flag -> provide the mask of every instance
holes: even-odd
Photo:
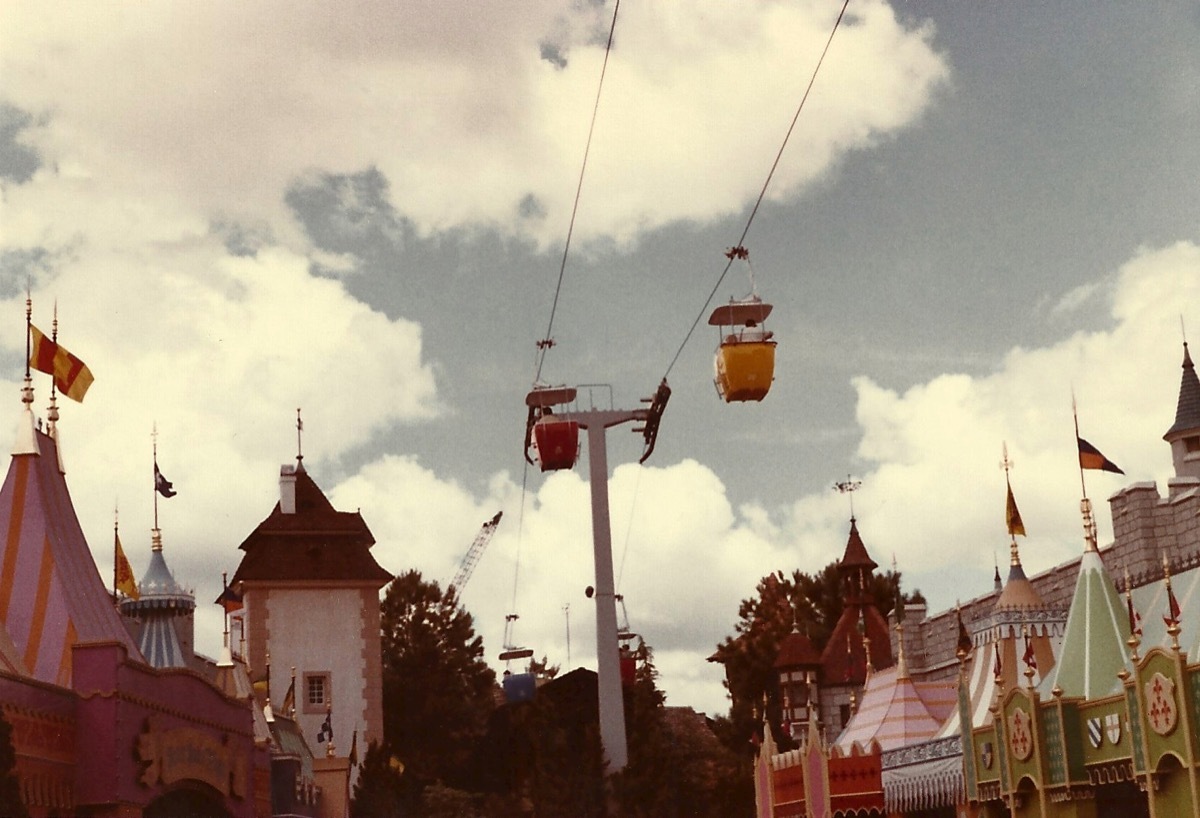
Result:
[[[242,609],[244,605],[242,596],[233,590],[232,586],[225,586],[221,594],[215,601],[215,603],[222,606],[226,614]]]
[[[1037,668],[1037,662],[1033,646],[1028,633],[1025,633],[1025,650],[1022,658],[1027,667],[1036,670]]]
[[[1103,470],[1121,474],[1124,474],[1123,470],[1110,461],[1097,449],[1084,439],[1077,436],[1080,468],[1087,469]]]
[[[284,698],[281,712],[285,715],[290,715],[294,712],[295,706],[295,677],[293,676],[290,684]]]
[[[29,364],[32,368],[52,376],[59,391],[75,401],[82,401],[87,390],[94,379],[92,373],[82,361],[52,339],[48,338],[30,323],[30,329],[32,337]]]
[[[1141,622],[1141,617],[1135,609],[1133,604],[1131,595],[1127,594],[1127,602],[1130,633],[1134,636],[1141,637],[1143,633]]]
[[[115,565],[115,589],[121,592],[127,597],[135,600],[140,598],[140,594],[135,581],[132,569],[125,555],[119,538],[119,534],[115,533],[114,557]]]
[[[1016,535],[1027,536],[1019,510],[1017,506],[1013,492],[1009,484],[1007,488],[1006,521],[1007,529],[1011,537],[1015,537]]]
[[[971,636],[964,623],[960,608],[956,610],[957,619],[958,633],[957,652],[965,655],[969,653],[973,646]]]
[[[326,717],[318,732],[317,743],[320,744],[333,741],[333,732],[331,722],[331,712],[327,711]]]
[[[1181,613],[1180,606],[1168,581],[1167,587],[1168,593],[1168,603],[1169,611],[1168,615],[1163,617],[1164,621],[1168,627],[1174,626],[1179,624]]]
[[[169,498],[174,496],[178,493],[173,489],[173,484],[164,477],[159,469],[156,461],[154,467],[155,488],[158,493],[165,497]]]
[[[355,728],[352,737],[352,742],[348,758],[349,762],[352,767],[358,764],[357,745],[357,729]]]

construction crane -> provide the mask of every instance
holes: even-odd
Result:
[[[460,592],[469,580],[474,569],[495,531],[502,516],[501,510],[490,520],[484,523],[462,560],[458,569],[447,590],[450,591],[456,589]]]

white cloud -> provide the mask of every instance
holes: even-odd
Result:
[[[542,238],[560,239],[574,193],[603,58],[609,11],[583,5],[476,3],[469,16],[453,5],[358,3],[352,7],[269,3],[160,4],[151,12],[126,16],[103,6],[8,4],[2,12],[7,97],[43,123],[28,135],[48,164],[78,181],[75,193],[169,216],[178,208],[226,220],[269,220],[277,236],[297,240],[282,205],[281,190],[306,171],[352,172],[376,166],[391,180],[395,206],[424,228],[491,222],[515,230],[519,202],[532,193],[551,216],[527,227]],[[638,230],[685,218],[705,220],[737,211],[757,195],[834,21],[830,6],[761,1],[753,14],[743,4],[627,5],[622,8],[601,102],[579,226],[580,235],[633,237]],[[791,197],[849,150],[865,147],[917,119],[949,72],[931,45],[932,31],[904,29],[884,2],[857,3],[838,34],[770,191],[774,198]],[[541,58],[541,44],[551,39],[566,57],[565,69]]]

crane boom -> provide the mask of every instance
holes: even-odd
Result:
[[[490,520],[484,523],[462,560],[458,569],[448,588],[461,591],[470,578],[473,571],[496,529],[502,516],[501,510]]]

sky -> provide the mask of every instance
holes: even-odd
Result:
[[[638,408],[665,375],[673,390],[653,456],[640,467],[641,438],[618,426],[607,437],[614,566],[629,626],[651,645],[668,704],[726,714],[721,668],[704,660],[736,626],[738,604],[772,570],[816,572],[843,553],[852,509],[834,482],[861,480],[852,508],[869,552],[939,611],[990,590],[994,563],[1007,559],[1002,448],[1029,536],[1020,543],[1027,572],[1039,573],[1083,549],[1071,398],[1083,434],[1127,474],[1087,473],[1103,542],[1112,539],[1105,498],[1134,481],[1166,482],[1183,338],[1200,330],[1200,4],[850,2],[800,114],[796,114],[841,4],[772,1],[621,4],[605,64],[613,2],[438,3],[164,2],[148,6],[9,0],[0,4],[0,310],[0,385],[19,416],[26,289],[36,325],[48,331],[57,308],[60,342],[88,363],[96,379],[82,404],[62,400],[60,429],[69,486],[102,577],[110,576],[114,509],[135,574],[146,570],[154,514],[152,453],[179,493],[158,507],[168,565],[197,595],[197,649],[219,652],[221,573],[236,570],[240,544],[278,500],[278,468],[297,456],[296,408],[302,409],[304,465],[340,510],[360,510],[376,538],[375,559],[395,574],[413,568],[446,586],[484,521],[505,514],[461,596],[498,671],[506,614],[519,614],[510,640],[567,669],[594,665],[593,556],[586,452],[574,470],[543,474],[523,460],[524,396],[534,384],[537,340],[552,337],[540,381],[581,386],[581,408]],[[778,341],[775,383],[763,402],[725,405],[713,389],[711,307],[751,290],[743,264],[722,272],[744,230],[757,292],[775,307],[768,324]],[[36,410],[44,415],[50,384],[37,375]]]

